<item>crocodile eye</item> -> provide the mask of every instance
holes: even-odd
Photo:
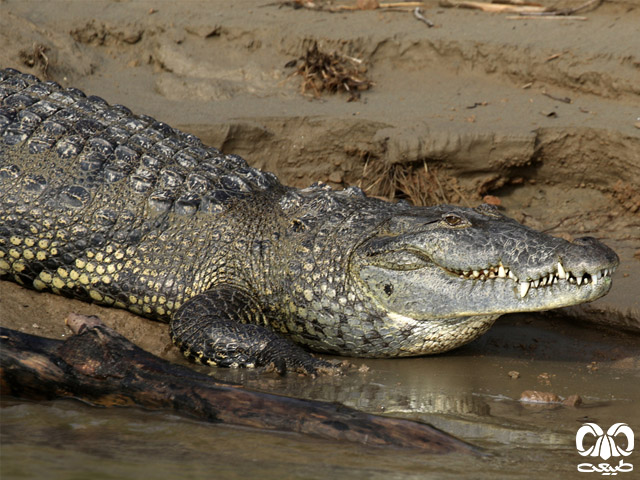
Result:
[[[384,292],[389,296],[393,293],[394,289],[393,285],[391,284],[385,284],[384,287]]]
[[[463,223],[464,219],[461,217],[457,215],[453,214],[446,214],[444,217],[444,221],[450,226],[457,226]]]

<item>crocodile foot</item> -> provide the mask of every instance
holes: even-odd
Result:
[[[268,371],[273,371],[281,374],[292,372],[310,375],[337,373],[340,366],[315,357],[299,346],[286,339],[264,325],[265,321],[260,310],[245,293],[231,287],[221,286],[198,295],[186,302],[175,314],[171,323],[171,335],[174,342],[189,360],[206,365],[224,367],[263,367]]]

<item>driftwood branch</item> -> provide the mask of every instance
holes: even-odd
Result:
[[[535,4],[496,3],[477,1],[472,1],[444,0],[440,0],[439,5],[446,8],[456,8],[477,9],[486,12],[490,12],[494,13],[499,12],[541,12],[546,11],[546,7]]]
[[[280,6],[290,6],[294,8],[303,8],[318,11],[334,13],[367,10],[400,10],[405,11],[424,6],[424,2],[420,1],[416,2],[390,2],[382,3],[377,0],[357,0],[356,5],[325,5],[316,3],[312,0],[288,0],[274,4]]]
[[[604,0],[588,0],[584,3],[576,7],[570,8],[559,9],[555,7],[546,7],[534,2],[528,2],[517,0],[497,0],[493,2],[466,0],[440,0],[439,6],[449,8],[460,8],[477,9],[487,12],[500,12],[515,13],[526,18],[534,17],[557,18],[566,18],[571,16],[578,12],[591,11],[597,8],[602,4]],[[574,19],[586,20],[586,17],[570,17]],[[517,16],[506,17],[510,19],[518,18]]]
[[[374,446],[392,446],[418,449],[432,453],[480,453],[475,448],[431,426],[416,422],[367,414],[337,404],[303,400],[250,391],[238,386],[217,382],[210,377],[188,368],[165,361],[137,347],[94,317],[71,315],[67,322],[76,334],[63,342],[30,335],[0,327],[0,389],[3,395],[34,399],[77,398],[94,405],[107,406],[136,406],[148,409],[171,410],[209,421],[274,430],[296,432],[334,440],[349,441]]]

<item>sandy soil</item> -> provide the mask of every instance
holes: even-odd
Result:
[[[337,187],[357,184],[373,195],[406,198],[418,203],[446,202],[475,205],[486,195],[494,196],[508,215],[536,228],[566,237],[592,235],[616,248],[622,260],[610,295],[592,304],[564,310],[561,314],[640,331],[640,8],[640,0],[608,1],[581,20],[508,19],[506,15],[439,7],[435,1],[425,2],[425,15],[436,24],[430,29],[407,12],[375,10],[335,14],[281,6],[267,1],[217,2],[6,0],[0,2],[0,65],[31,72],[145,113],[200,136],[206,143],[243,156],[253,165],[275,172],[286,183],[301,187],[320,180]],[[14,328],[56,337],[66,334],[60,321],[68,311],[99,312],[105,320],[149,350],[175,358],[163,325],[142,321],[125,313],[31,292],[3,281],[0,285],[0,322]],[[315,96],[301,93],[301,79],[287,63],[302,57],[316,41],[322,50],[361,59],[374,86],[351,103],[347,94]],[[575,6],[583,2],[573,1],[562,6]]]

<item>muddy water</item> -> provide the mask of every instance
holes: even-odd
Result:
[[[368,372],[354,370],[345,376],[314,379],[296,376],[276,377],[249,371],[213,370],[215,377],[244,384],[251,388],[308,398],[337,401],[362,410],[426,421],[486,449],[486,458],[426,455],[420,452],[383,449],[320,440],[299,435],[263,432],[256,430],[208,424],[171,414],[145,412],[134,409],[98,409],[73,401],[33,403],[4,398],[1,405],[1,452],[0,475],[3,479],[45,478],[49,479],[206,478],[387,478],[526,478],[547,474],[587,478],[575,469],[584,460],[575,450],[575,433],[583,422],[596,422],[606,430],[612,423],[625,422],[640,433],[640,337],[609,330],[598,330],[557,319],[519,315],[502,318],[490,333],[468,346],[446,355],[404,360],[367,360]],[[584,401],[579,407],[526,405],[516,401],[524,390],[550,391],[564,398],[577,393]],[[636,453],[624,459],[640,469],[640,455]],[[520,373],[516,380],[508,375],[513,371]]]

